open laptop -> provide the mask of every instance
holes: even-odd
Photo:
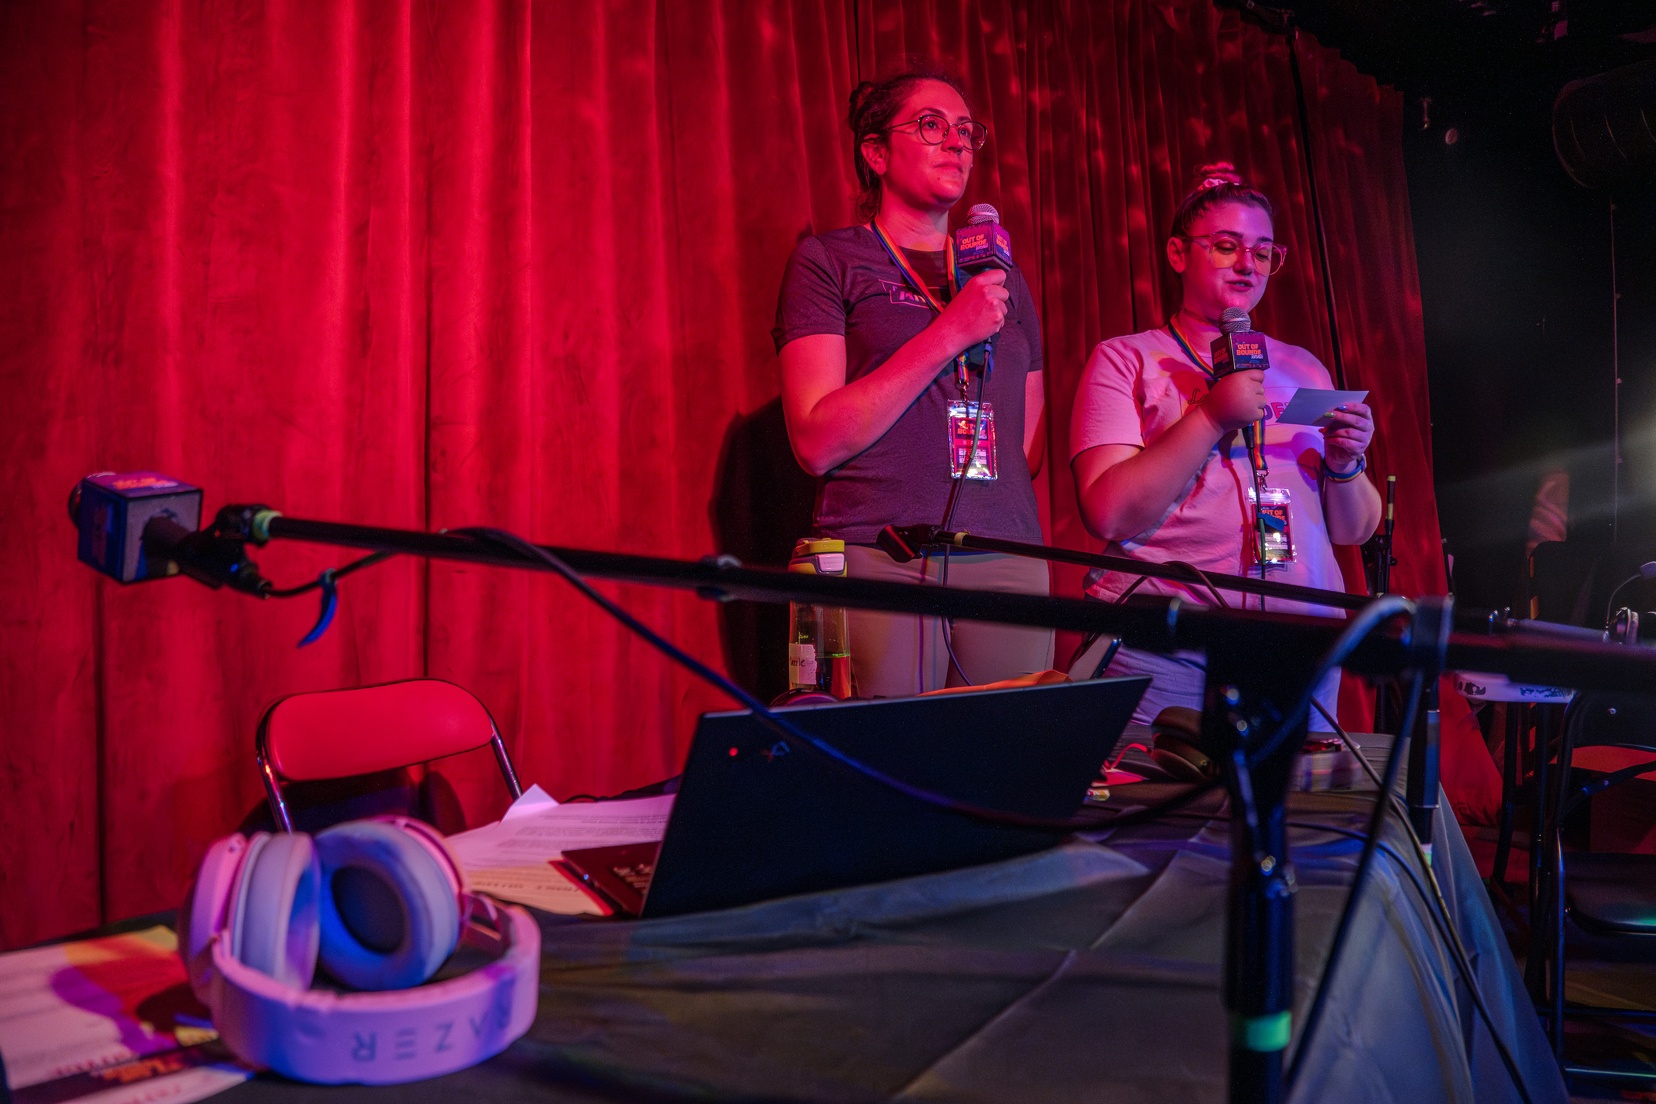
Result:
[[[1063,833],[997,825],[925,804],[806,748],[795,748],[744,711],[701,716],[662,843],[569,850],[558,865],[625,914],[651,918],[731,907],[779,897],[895,879],[1003,859],[1053,846]],[[782,709],[795,724],[849,755],[903,781],[978,806],[1054,819],[1075,814],[1150,680],[1141,677],[1106,679],[1046,686]]]

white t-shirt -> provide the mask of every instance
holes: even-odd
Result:
[[[1211,382],[1184,352],[1167,327],[1100,342],[1089,359],[1076,396],[1070,438],[1072,457],[1090,448],[1110,444],[1143,447],[1156,440],[1207,394]],[[1330,374],[1309,351],[1267,337],[1266,398],[1272,407],[1264,429],[1265,487],[1287,491],[1294,562],[1267,565],[1265,579],[1343,592],[1344,582],[1327,534],[1321,499],[1323,437],[1317,427],[1272,424],[1298,387],[1332,388]],[[1142,533],[1110,545],[1108,553],[1159,562],[1182,559],[1205,571],[1259,577],[1249,492],[1253,478],[1241,432],[1225,435],[1168,511]],[[1087,593],[1103,600],[1116,600],[1137,576],[1096,570],[1088,575]],[[1149,578],[1134,593],[1170,594],[1212,605],[1212,598],[1202,586]],[[1267,597],[1264,608],[1276,612],[1340,614],[1334,609]],[[1231,592],[1225,598],[1236,607],[1244,596]],[[1248,595],[1247,608],[1259,608],[1260,597]]]

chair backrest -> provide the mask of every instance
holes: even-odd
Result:
[[[1569,751],[1592,747],[1639,748],[1656,751],[1656,695],[1645,694],[1593,692],[1581,694],[1568,710],[1566,731]]]
[[[435,679],[414,679],[367,687],[296,694],[279,700],[266,711],[257,730],[256,753],[274,818],[283,830],[293,830],[281,789],[282,782],[318,781],[388,771],[490,746],[514,800],[522,792],[502,739],[487,709],[475,696],[455,684]]]

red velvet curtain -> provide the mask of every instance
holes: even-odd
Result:
[[[76,564],[63,496],[89,470],[155,468],[204,485],[208,504],[263,500],[291,514],[421,528],[495,523],[549,542],[690,557],[715,551],[719,456],[733,427],[778,394],[769,331],[782,264],[799,235],[851,221],[854,181],[842,111],[852,84],[912,52],[937,56],[961,71],[993,133],[968,197],[997,202],[1043,309],[1052,422],[1045,504],[1055,542],[1084,547],[1065,459],[1069,397],[1093,342],[1161,322],[1171,301],[1161,236],[1193,164],[1228,156],[1280,198],[1279,233],[1294,251],[1260,321],[1326,357],[1328,346],[1285,43],[1202,1],[686,2],[67,0],[0,6],[0,446],[9,478],[0,506],[0,710],[0,947],[172,905],[195,858],[260,800],[251,739],[261,709],[282,694],[428,674],[466,684],[493,709],[523,774],[557,794],[617,791],[676,771],[696,713],[723,703],[547,577],[396,560],[350,578],[335,627],[315,646],[294,648],[316,613],[310,602],[259,602],[177,581],[122,588]],[[1430,476],[1420,313],[1401,160],[1400,98],[1308,41],[1304,61],[1351,382],[1376,389],[1376,470],[1400,475],[1398,589],[1427,592],[1443,584]],[[704,659],[721,659],[717,610],[684,593],[612,586],[629,608]],[[295,582],[345,558],[330,549],[274,545],[260,555],[266,575]],[[457,778],[474,817],[498,810],[501,792],[485,755]]]

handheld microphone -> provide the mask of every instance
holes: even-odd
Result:
[[[993,266],[1009,272],[1013,266],[1011,255],[1009,236],[1001,223],[997,209],[989,204],[977,204],[970,208],[967,225],[956,230],[954,235],[956,262],[959,267],[973,273]]]
[[[972,275],[994,267],[1009,272],[1013,268],[1009,236],[999,220],[998,210],[990,204],[977,204],[970,208],[967,224],[954,232],[956,266]],[[979,366],[984,364],[998,337],[998,332],[983,343],[967,351],[968,362]]]
[[[225,586],[262,597],[272,585],[260,576],[256,565],[245,555],[245,541],[220,534],[217,526],[200,531],[202,489],[155,472],[103,473],[87,476],[70,492],[69,513],[77,529],[77,556],[83,563],[124,584],[183,573],[215,589]]]
[[[1269,364],[1264,335],[1251,330],[1251,318],[1244,308],[1230,307],[1222,311],[1219,321],[1221,333],[1211,344],[1210,353],[1215,378],[1221,378],[1234,372],[1257,369],[1268,370]],[[1255,426],[1250,424],[1242,429],[1244,443],[1252,454],[1256,447]]]

